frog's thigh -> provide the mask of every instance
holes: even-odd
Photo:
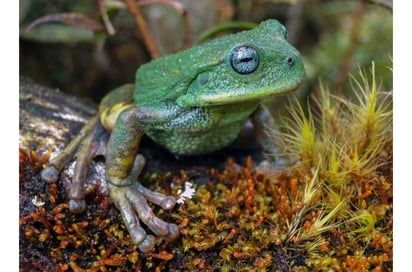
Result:
[[[106,130],[111,131],[113,128],[118,117],[121,112],[130,107],[133,106],[133,100],[134,84],[127,84],[119,87],[113,90],[106,95],[102,100],[99,106],[99,110],[100,120],[103,126]]]

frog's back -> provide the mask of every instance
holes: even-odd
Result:
[[[137,70],[135,83],[136,83],[134,98],[137,104],[144,104],[160,100],[173,101],[179,96],[184,94],[187,87],[197,74],[208,69],[213,69],[213,67],[224,61],[224,56],[217,54],[219,47],[232,43],[229,40],[217,42],[214,42],[208,46],[195,46],[191,48],[172,55],[168,55],[143,65]]]

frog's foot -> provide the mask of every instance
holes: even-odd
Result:
[[[55,157],[49,161],[48,165],[43,169],[40,175],[43,181],[49,183],[53,183],[57,181],[62,170],[75,156],[75,154],[81,144],[81,147],[76,159],[76,163],[73,172],[72,180],[68,187],[69,210],[73,213],[82,213],[86,208],[84,184],[87,178],[88,167],[92,159],[101,154],[105,154],[105,148],[107,140],[107,135],[96,116],[87,123],[78,134],[68,145],[64,150]]]
[[[174,197],[151,191],[143,186],[139,182],[135,182],[129,185],[118,186],[108,183],[108,187],[110,194],[112,200],[120,211],[124,222],[129,232],[134,243],[138,245],[139,249],[143,252],[149,252],[153,250],[155,245],[155,240],[153,236],[148,234],[141,226],[139,221],[145,224],[155,235],[160,237],[169,242],[175,240],[179,234],[179,229],[177,225],[166,222],[155,216],[151,208],[147,202],[147,200],[161,207],[166,210],[172,209],[177,201]],[[129,176],[125,181],[135,177],[136,172],[140,172],[144,164],[144,159],[141,155],[137,155],[132,171]]]

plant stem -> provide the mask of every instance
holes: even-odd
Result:
[[[151,34],[144,18],[136,2],[136,0],[125,0],[130,12],[134,18],[137,27],[143,38],[143,39],[152,58],[153,59],[155,59],[161,56],[160,52],[155,43],[152,34]]]

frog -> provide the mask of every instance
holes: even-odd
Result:
[[[106,168],[105,177],[109,197],[119,211],[133,243],[137,245],[141,252],[154,251],[156,238],[166,241],[174,241],[179,235],[179,228],[177,224],[167,222],[156,216],[148,202],[170,211],[176,205],[176,197],[151,190],[141,184],[139,177],[145,163],[145,158],[138,152],[142,136],[146,135],[155,142],[177,156],[194,156],[211,153],[230,145],[239,135],[246,123],[251,122],[256,129],[256,141],[266,153],[275,152],[276,148],[268,135],[274,126],[273,118],[263,102],[269,98],[290,93],[302,85],[306,74],[300,52],[288,42],[286,29],[278,20],[270,19],[261,23],[253,29],[219,37],[176,53],[164,56],[142,65],[136,70],[135,82],[118,87],[106,95],[101,101],[97,114],[87,122],[76,137],[56,156],[51,158],[41,173],[42,180],[49,183],[56,182],[62,170],[70,161],[75,160],[72,180],[68,188],[68,205],[71,212],[80,213],[86,209],[85,196],[85,182],[89,165],[97,155],[104,155]],[[102,141],[104,132],[109,132],[109,138]]]

